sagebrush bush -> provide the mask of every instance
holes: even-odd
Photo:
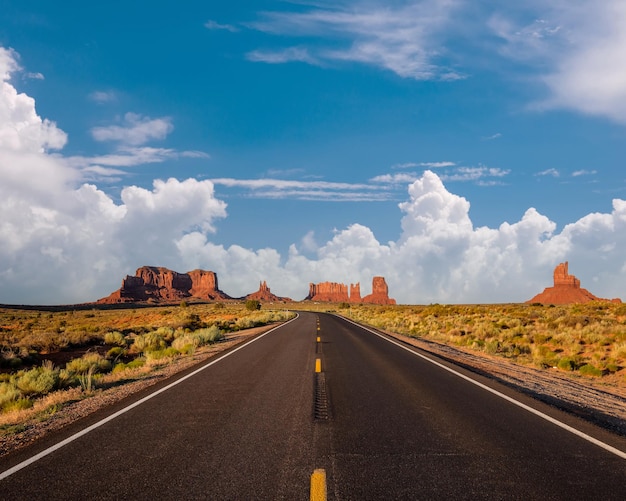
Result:
[[[39,396],[44,395],[52,391],[58,387],[59,379],[59,370],[56,369],[46,364],[18,374],[16,385],[24,396]]]
[[[10,412],[22,410],[30,408],[33,406],[33,402],[29,399],[25,397],[22,397],[15,400],[10,401],[1,406],[3,412],[9,413]]]
[[[131,347],[131,352],[136,353],[144,353],[150,351],[154,351],[163,349],[166,347],[166,343],[162,336],[154,332],[150,332],[152,333],[148,333],[136,336]]]
[[[168,358],[172,358],[178,355],[180,355],[180,351],[173,347],[169,347],[161,350],[157,350],[146,352],[146,361],[149,362],[155,360],[160,360]]]
[[[579,367],[578,372],[583,375],[597,377],[599,377],[603,375],[602,371],[591,364],[586,364]]]
[[[16,385],[14,381],[10,382],[0,382],[0,408],[4,408],[5,404],[15,401],[21,398],[22,394]]]
[[[90,370],[93,372],[101,372],[103,373],[109,371],[111,367],[111,362],[98,353],[86,353],[83,357],[72,360],[66,364],[66,369],[70,374],[79,375],[87,374]]]
[[[146,362],[145,358],[141,357],[127,363],[120,362],[115,365],[112,371],[113,373],[117,373],[122,372],[126,370],[138,369],[144,366]]]
[[[126,340],[124,335],[120,332],[116,331],[108,332],[104,334],[104,340],[105,344],[110,345],[114,345],[122,347],[126,347]]]

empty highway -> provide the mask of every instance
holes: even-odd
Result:
[[[327,499],[351,500],[514,499],[624,499],[626,491],[626,440],[478,376],[329,314],[301,312],[298,318],[156,386],[74,424],[0,460],[0,499],[198,499],[225,500],[308,499],[312,472],[325,470]]]

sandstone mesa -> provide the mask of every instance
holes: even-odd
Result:
[[[580,286],[580,280],[573,275],[568,274],[568,261],[557,265],[553,274],[554,286],[545,288],[543,292],[525,302],[529,303],[556,304],[586,303],[593,301],[609,301],[617,303],[621,303],[621,299],[617,298],[611,300],[599,298]]]
[[[378,276],[373,278],[372,285],[372,294],[366,296],[362,298],[360,290],[360,283],[350,284],[349,293],[347,284],[328,282],[324,282],[316,284],[310,282],[309,289],[309,295],[304,299],[313,301],[326,302],[367,303],[370,304],[391,305],[396,304],[396,301],[388,296],[388,287],[385,281],[384,277]]]
[[[198,301],[215,301],[239,299],[251,299],[266,302],[292,302],[291,298],[274,295],[265,281],[261,281],[258,291],[249,294],[241,298],[234,298],[219,289],[217,276],[214,272],[197,269],[186,273],[179,273],[163,267],[144,266],[137,269],[134,276],[127,275],[122,281],[121,288],[106,297],[99,299],[96,303],[103,304],[136,303],[146,302],[153,303],[171,303],[185,300]],[[395,300],[388,297],[388,287],[383,277],[373,277],[372,294],[361,298],[360,284],[351,284],[349,293],[346,284],[326,282],[318,284],[310,284],[309,295],[304,299],[322,302],[336,302],[386,304],[396,304]]]

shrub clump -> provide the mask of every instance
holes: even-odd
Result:
[[[117,331],[113,331],[111,332],[107,332],[104,336],[104,340],[105,344],[110,345],[125,347],[126,345],[126,340],[123,334]]]
[[[250,311],[254,311],[259,310],[261,309],[261,305],[260,301],[251,299],[245,301],[245,308]]]
[[[95,373],[103,373],[108,372],[111,368],[111,362],[98,353],[86,353],[83,357],[72,360],[66,364],[66,371],[72,375],[83,375],[90,372]]]
[[[24,396],[39,396],[44,395],[52,391],[58,387],[59,379],[59,370],[55,369],[51,364],[44,364],[40,367],[37,367],[27,371],[18,373],[16,381],[16,386]]]
[[[597,377],[601,377],[603,374],[603,372],[592,364],[585,364],[578,369],[578,372],[583,375]]]

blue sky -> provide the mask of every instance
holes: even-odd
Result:
[[[625,224],[626,175],[623,168],[626,146],[626,10],[620,1],[528,1],[521,7],[501,6],[501,2],[464,0],[293,2],[156,2],[60,3],[0,0],[0,75],[3,83],[0,106],[0,303],[70,303],[96,300],[119,287],[120,280],[143,264],[166,266],[181,272],[198,267],[217,271],[222,289],[235,296],[254,291],[264,279],[276,294],[303,299],[311,281],[360,282],[366,294],[374,274],[386,276],[391,295],[403,303],[524,301],[551,284],[551,269],[565,259],[587,289],[602,297],[626,297]]]

